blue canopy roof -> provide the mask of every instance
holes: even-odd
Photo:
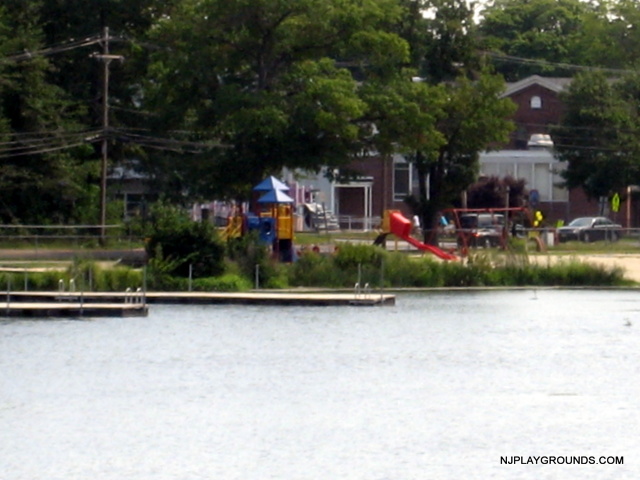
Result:
[[[274,190],[289,191],[290,189],[286,184],[274,177],[270,176],[261,182],[252,189],[255,191],[267,191]]]
[[[283,191],[274,189],[266,193],[258,199],[258,203],[293,203],[294,201],[292,197],[291,197]]]

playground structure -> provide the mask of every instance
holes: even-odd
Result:
[[[540,231],[531,230],[532,227],[537,227],[542,218],[540,213],[536,211],[536,217],[533,217],[531,210],[525,207],[506,207],[502,208],[454,208],[445,210],[441,213],[452,222],[455,227],[457,244],[462,255],[467,255],[469,247],[482,247],[486,248],[493,247],[508,248],[508,237],[526,237],[534,243],[537,250],[542,251],[545,247],[540,237]]]
[[[385,210],[383,215],[382,226],[382,232],[373,244],[379,245],[383,244],[386,240],[387,235],[392,234],[405,241],[422,251],[427,251],[444,260],[458,260],[457,256],[447,252],[436,246],[423,243],[411,236],[412,224],[410,220],[405,217],[399,210]]]
[[[422,242],[411,235],[413,226],[411,221],[398,210],[384,210],[382,222],[382,232],[375,241],[374,245],[385,245],[387,236],[391,234],[422,251],[428,252],[443,260],[459,260],[458,256],[452,253],[457,248],[460,256],[467,256],[470,247],[494,247],[507,248],[509,236],[525,237],[534,242],[539,251],[544,250],[545,246],[540,236],[540,231],[530,228],[537,227],[542,217],[533,217],[531,211],[524,207],[507,208],[469,209],[456,208],[444,210],[442,214],[455,228],[456,245],[450,251]],[[287,194],[289,187],[274,177],[269,177],[253,188],[254,196],[250,212],[245,213],[240,210],[228,216],[222,235],[225,240],[238,238],[251,232],[256,232],[260,242],[271,247],[275,257],[284,262],[294,261],[296,256],[293,242],[295,220],[293,208],[294,199]]]
[[[294,232],[293,200],[286,192],[290,190],[288,186],[274,177],[269,177],[253,188],[254,196],[257,196],[257,200],[253,202],[252,212],[245,213],[238,211],[228,217],[227,224],[222,233],[223,238],[227,240],[240,237],[251,232],[257,232],[260,243],[271,246],[274,254],[278,256],[279,260],[287,262],[293,261],[295,256],[293,244]]]
[[[495,247],[507,249],[509,237],[517,237],[524,238],[533,243],[538,251],[546,249],[539,230],[534,229],[539,226],[540,218],[532,215],[531,211],[525,207],[470,209],[457,208],[444,210],[442,214],[453,228],[449,231],[455,236],[455,247],[461,257],[467,256],[470,248],[482,247],[486,248]],[[444,260],[457,260],[459,257],[439,247],[421,242],[411,236],[412,222],[408,219],[398,210],[386,210],[383,215],[382,226],[382,232],[375,241],[375,245],[383,245],[387,236],[391,234],[421,250],[429,252]]]

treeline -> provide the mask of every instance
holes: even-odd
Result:
[[[475,179],[478,151],[507,139],[514,127],[507,119],[513,110],[511,102],[500,98],[505,80],[514,81],[530,74],[573,76],[591,66],[600,69],[596,101],[601,115],[590,115],[589,80],[577,82],[567,122],[560,127],[558,150],[570,163],[568,183],[593,185],[594,195],[620,186],[603,172],[594,178],[587,162],[613,161],[627,183],[639,175],[636,140],[638,90],[630,79],[612,86],[608,79],[632,72],[640,50],[640,14],[633,0],[586,2],[575,0],[499,0],[480,13],[464,0],[109,0],[94,1],[5,0],[0,7],[0,222],[19,224],[97,223],[100,215],[101,158],[107,150],[110,165],[122,165],[145,174],[155,191],[174,204],[213,198],[245,198],[252,185],[285,167],[336,173],[353,158],[374,151],[384,154],[403,152],[415,163],[421,185],[429,185],[415,203],[425,226]],[[107,215],[117,222],[122,210],[110,202]],[[605,123],[620,134],[591,135]]]

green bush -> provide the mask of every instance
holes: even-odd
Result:
[[[254,285],[256,281],[256,273],[258,277],[258,284],[260,288],[285,288],[289,285],[286,265],[281,263],[270,257],[269,249],[263,244],[259,240],[257,232],[252,232],[239,238],[233,239],[227,243],[227,253],[230,260],[234,265],[232,269],[239,272],[239,274],[250,280],[251,284]]]
[[[210,222],[192,222],[183,211],[177,208],[159,204],[154,209],[152,215],[151,232],[147,239],[145,247],[148,258],[167,263],[163,265],[153,265],[161,268],[164,273],[179,277],[187,277],[191,274],[193,278],[221,275],[224,270],[224,256],[225,248],[218,236],[215,228]]]
[[[359,267],[357,265],[366,266],[371,266],[380,267],[387,252],[380,248],[372,245],[360,244],[355,244],[345,243],[340,246],[335,255],[335,263],[338,268],[345,270]]]
[[[401,253],[381,250],[375,255],[371,255],[367,247],[363,249],[344,249],[348,252],[339,260],[339,253],[335,256],[306,253],[289,269],[290,285],[314,287],[352,288],[360,275],[361,286],[367,283],[373,288],[379,288],[383,278],[385,288],[427,287],[551,286],[612,286],[625,284],[621,269],[611,269],[601,266],[574,262],[545,265],[530,264],[526,255],[518,254],[508,256],[482,252],[469,257],[468,262],[442,262],[427,256],[411,257]]]
[[[384,270],[383,274],[386,287],[401,285],[407,287],[438,287],[443,285],[444,281],[442,275],[442,266],[439,262],[429,257],[423,257],[413,258],[401,253],[393,252],[387,255],[384,262]]]
[[[289,283],[294,286],[338,288],[344,286],[344,278],[342,278],[341,272],[336,268],[332,257],[309,251],[305,251],[300,256],[296,262],[289,268]]]
[[[193,281],[192,287],[194,291],[206,291],[233,292],[246,291],[252,288],[251,282],[247,279],[241,276],[234,274],[225,274],[218,277],[212,277],[197,279]]]

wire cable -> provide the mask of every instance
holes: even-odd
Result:
[[[586,71],[596,71],[608,73],[625,74],[632,74],[637,72],[633,70],[580,65],[556,62],[538,59],[534,59],[514,56],[496,52],[484,51],[479,53],[481,53],[495,60],[510,63],[532,65],[565,69],[569,70]]]

